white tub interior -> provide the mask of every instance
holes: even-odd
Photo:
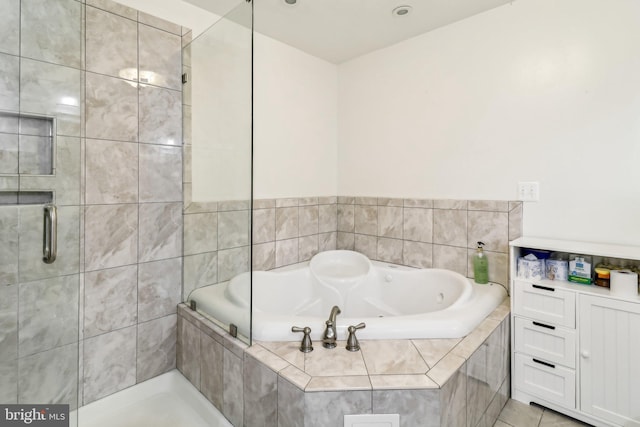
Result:
[[[241,274],[226,283],[202,288],[193,292],[190,299],[196,300],[199,310],[225,323],[234,322],[242,333],[249,332],[250,281],[253,277],[253,339],[260,341],[294,341],[301,338],[290,331],[291,326],[311,326],[313,339],[319,339],[332,306],[337,305],[343,310],[337,321],[339,339],[346,339],[345,333],[347,326],[365,322],[368,326],[357,334],[362,339],[458,338],[465,335],[475,328],[506,297],[506,290],[498,284],[479,285],[455,272],[439,269],[419,269],[373,261],[361,254],[351,251],[327,251],[316,255],[311,261],[281,269]]]

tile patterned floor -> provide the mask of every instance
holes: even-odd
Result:
[[[494,427],[581,427],[590,425],[577,420],[565,416],[556,412],[534,405],[529,405],[510,399],[503,409]]]

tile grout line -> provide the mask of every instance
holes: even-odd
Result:
[[[21,270],[18,254],[18,262],[16,298],[17,303],[16,318],[16,364],[17,368],[16,389],[16,403],[19,403],[20,391],[20,371],[21,361],[19,349],[20,337],[20,294]],[[21,56],[22,52],[22,0],[19,0],[18,23],[18,34],[19,32],[18,41],[18,112],[20,111],[21,105],[21,93],[22,87],[20,78],[22,71],[22,60]],[[22,227],[22,220],[21,210],[18,206],[17,211],[18,217],[18,252],[19,254],[20,242],[20,231]],[[20,144],[18,135],[18,193],[20,188],[19,160]],[[18,117],[18,133],[20,130],[20,120]]]
[[[136,328],[135,343],[135,356],[134,360],[135,384],[138,384],[138,357],[139,351],[138,347],[139,321],[139,274],[140,252],[140,231],[141,227],[140,218],[141,199],[140,194],[140,144],[140,94],[141,90],[140,79],[140,35],[138,19],[138,13],[136,10],[136,63],[137,79],[138,83],[136,88],[137,102],[137,148],[137,164],[138,168],[137,191],[138,195],[137,212],[137,235],[136,271],[136,315],[135,324]]]
[[[81,261],[79,270],[82,275],[81,285],[82,295],[82,318],[78,320],[79,326],[79,337],[81,333],[82,339],[78,346],[78,388],[83,387],[77,390],[78,407],[84,405],[85,397],[85,341],[86,291],[86,213],[87,192],[86,190],[87,154],[86,124],[87,120],[87,84],[86,61],[87,32],[86,9],[86,4],[81,4],[81,37],[85,37],[81,45],[81,81],[80,86],[81,103],[80,134],[81,138],[80,143],[81,154],[80,163],[80,215],[81,223],[79,227],[79,231],[81,238],[78,243],[82,245]]]

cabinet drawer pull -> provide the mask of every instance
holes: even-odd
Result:
[[[553,368],[555,369],[555,365],[550,363],[546,362],[533,358],[532,360],[536,363],[541,364],[548,367]]]
[[[535,284],[531,286],[534,288],[548,291],[555,292],[555,289],[550,287],[540,286],[542,285],[535,285]]]
[[[533,325],[545,328],[552,330],[555,330],[556,328],[555,326],[544,324],[539,322],[533,321]]]

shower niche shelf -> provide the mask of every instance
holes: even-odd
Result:
[[[0,206],[17,205],[40,205],[52,203],[54,198],[53,196],[53,192],[49,191],[0,191]]]
[[[55,120],[53,118],[4,112],[0,112],[0,175],[53,175],[54,169]]]

